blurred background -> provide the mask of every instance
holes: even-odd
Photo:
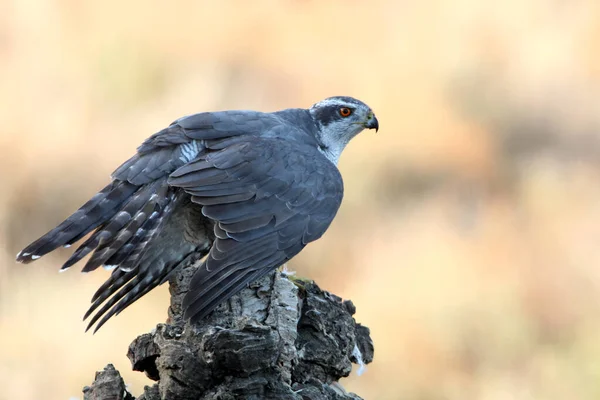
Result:
[[[347,186],[343,206],[328,233],[291,262],[289,267],[357,305],[356,319],[371,328],[376,358],[361,377],[354,372],[342,384],[367,399],[598,399],[600,391],[600,1],[507,0],[503,2],[470,0],[376,1],[148,1],[0,0],[0,399],[82,399],[81,390],[108,361],[115,364],[136,396],[150,380],[132,371],[125,355],[130,341],[165,319],[168,302],[167,286],[154,290],[94,335],[85,334],[81,318],[95,289],[109,276],[104,270],[84,276],[74,268],[60,275],[56,272],[69,253],[65,249],[26,266],[14,264],[14,256],[20,249],[66,217],[106,183],[109,175],[147,137],[178,117],[199,111],[240,108],[269,111],[291,107],[304,107],[331,95],[352,95],[372,106],[382,126],[379,133],[365,132],[352,142],[339,163]]]

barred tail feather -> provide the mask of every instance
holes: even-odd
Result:
[[[102,230],[103,234],[98,241],[93,255],[88,261],[82,271],[86,272],[93,271],[103,264],[118,265],[121,269],[125,269],[124,263],[129,261],[135,253],[131,254],[119,264],[112,264],[106,263],[110,258],[134,238],[136,234],[145,238],[145,242],[139,243],[133,250],[149,241],[154,235],[156,227],[161,218],[165,205],[169,200],[167,194],[168,187],[165,181],[152,185],[145,186],[131,200]]]
[[[167,280],[172,272],[182,265],[188,265],[204,256],[209,246],[202,242],[194,243],[184,240],[185,228],[181,224],[186,213],[185,204],[189,204],[189,196],[183,192],[176,192],[163,181],[146,205],[151,204],[154,208],[143,211],[149,215],[137,230],[126,235],[127,225],[119,234],[113,235],[111,240],[98,248],[88,263],[94,268],[101,264],[116,266],[110,277],[98,290],[92,298],[92,304],[83,319],[91,318],[87,330],[96,324],[94,333],[113,316],[119,313],[154,288]],[[131,238],[124,244],[118,239],[122,236]],[[114,247],[116,251],[106,251]]]
[[[139,187],[126,181],[114,180],[63,222],[53,229],[32,243],[20,252],[17,256],[17,262],[28,263],[37,259],[61,246],[69,246],[114,216],[122,205]]]
[[[199,207],[190,202],[190,196],[182,190],[169,187],[166,177],[138,186],[119,180],[115,180],[61,224],[22,251],[18,257],[18,261],[29,262],[65,244],[70,245],[90,232],[94,231],[73,253],[61,269],[67,269],[91,253],[90,257],[81,272],[93,271],[102,265],[113,270],[109,278],[98,290],[93,297],[91,306],[83,318],[90,318],[88,329],[94,325],[96,331],[113,316],[120,312],[154,288],[169,279],[170,274],[180,266],[192,263],[206,255],[210,240],[200,235],[191,241],[186,239],[186,223],[190,207]]]
[[[140,264],[131,271],[115,270],[110,277],[94,295],[91,306],[84,316],[84,320],[92,316],[87,326],[86,331],[96,324],[94,333],[113,316],[117,315],[126,308],[157,286],[165,282],[173,272],[181,266],[187,266],[203,257],[207,252],[195,249],[188,249],[189,253],[172,260],[165,261],[157,258],[150,264],[144,263]]]

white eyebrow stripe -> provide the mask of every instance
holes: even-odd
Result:
[[[355,103],[351,102],[347,102],[340,99],[325,99],[315,104],[313,107],[325,107],[333,105],[338,106],[346,106],[352,108],[357,108],[359,105]]]

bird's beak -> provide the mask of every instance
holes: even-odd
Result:
[[[367,122],[365,123],[365,127],[369,129],[375,129],[377,133],[379,126],[379,124],[377,119],[373,113],[371,112],[370,111],[367,117]]]

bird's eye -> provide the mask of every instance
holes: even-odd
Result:
[[[345,117],[347,117],[351,115],[352,114],[352,110],[350,108],[346,107],[341,107],[339,111],[340,116]]]

